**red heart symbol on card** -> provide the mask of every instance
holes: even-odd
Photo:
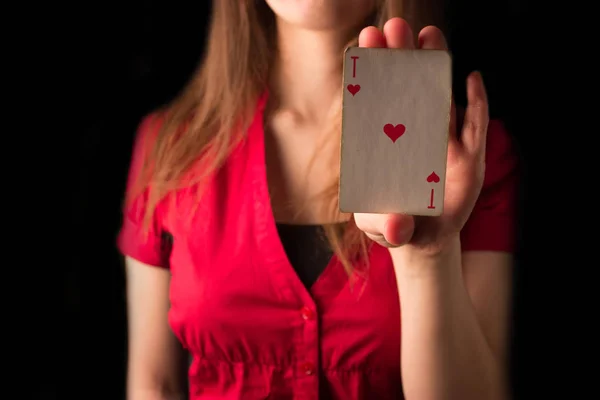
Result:
[[[403,124],[399,124],[394,126],[393,124],[386,124],[383,128],[384,133],[394,142],[404,134],[406,130],[406,128]]]
[[[439,176],[434,172],[432,172],[427,178],[427,182],[432,183],[430,182],[438,183],[440,180]]]
[[[353,96],[360,91],[361,87],[361,86],[357,84],[358,85],[349,84],[347,87],[348,90]]]

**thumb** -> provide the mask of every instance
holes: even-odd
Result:
[[[488,101],[486,91],[481,74],[478,72],[473,72],[467,78],[467,96],[468,104],[465,112],[464,121],[461,134],[461,140],[466,150],[472,154],[476,154],[482,157],[485,153],[486,137],[489,120],[488,105]]]
[[[414,233],[415,225],[414,217],[402,214],[389,214],[383,228],[383,235],[387,242],[393,246],[400,246],[409,242],[412,238]]]
[[[356,225],[360,229],[372,240],[386,247],[396,247],[408,243],[412,238],[414,231],[414,217],[401,214],[373,214],[355,213],[354,217]]]

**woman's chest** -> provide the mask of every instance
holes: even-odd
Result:
[[[205,233],[211,232],[210,240],[175,234],[171,260],[171,309],[169,319],[172,329],[186,347],[198,357],[218,361],[288,366],[308,357],[311,364],[325,369],[342,370],[373,368],[399,368],[400,325],[399,302],[393,268],[386,249],[375,247],[370,253],[370,265],[364,276],[349,277],[335,256],[309,291],[302,283],[287,258],[277,237],[265,232],[257,232],[255,224],[238,224],[235,231],[223,228],[212,231],[210,222],[205,228]]]
[[[355,274],[350,278],[335,256],[308,291],[302,283],[289,261],[279,236],[269,197],[264,164],[246,161],[241,155],[238,162],[234,158],[205,190],[199,203],[194,203],[195,196],[185,192],[176,200],[177,216],[168,227],[173,239],[170,259],[171,279],[169,323],[173,331],[196,358],[219,362],[274,366],[278,368],[305,365],[332,371],[373,370],[382,368],[389,371],[399,370],[400,329],[399,303],[394,270],[387,249],[376,245],[369,252],[369,265],[363,275]]]

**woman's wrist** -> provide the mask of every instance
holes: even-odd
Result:
[[[434,276],[438,277],[450,274],[460,273],[461,263],[461,247],[459,233],[448,238],[434,248],[423,249],[409,244],[396,248],[390,248],[390,252],[398,278],[418,278]]]

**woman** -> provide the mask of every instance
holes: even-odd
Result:
[[[130,174],[124,221],[117,243],[126,257],[129,318],[128,400],[180,399],[185,390],[179,379],[185,347],[194,357],[188,373],[191,399],[435,399],[506,399],[507,339],[514,223],[515,161],[508,135],[497,121],[488,122],[486,93],[480,74],[472,73],[466,83],[468,106],[451,123],[444,216],[419,220],[405,215],[347,215],[336,212],[342,53],[357,35],[359,47],[445,49],[445,38],[437,27],[420,28],[427,21],[417,7],[400,12],[398,1],[350,0],[223,0],[215,2],[206,58],[192,82],[172,105],[147,117],[140,126]],[[412,15],[413,27],[404,19],[390,17]]]

